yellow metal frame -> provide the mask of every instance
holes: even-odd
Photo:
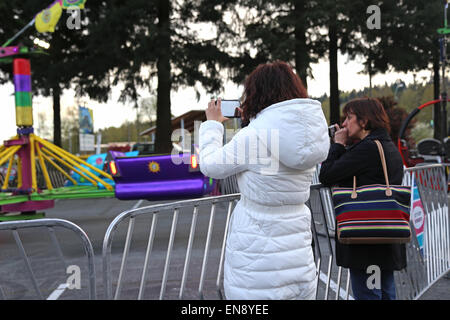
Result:
[[[18,180],[17,178],[18,184],[17,188],[22,188],[22,165],[21,158],[19,157],[17,157],[17,168]]]
[[[108,179],[113,180],[112,176],[105,172],[91,165],[78,157],[75,156],[61,148],[58,147],[40,138],[41,137],[34,136],[36,139],[38,141],[44,146],[51,150],[62,154],[64,158],[69,158],[84,165]]]
[[[35,148],[33,135],[30,134],[29,138],[30,148],[30,156],[31,166],[32,184],[32,188],[35,192],[36,191],[38,190],[37,185],[36,171],[35,154]]]
[[[4,182],[2,187],[3,189],[7,189],[9,184],[9,180],[11,172],[13,161],[14,159],[14,155],[11,157],[10,158],[6,175],[4,179]]]
[[[102,184],[106,189],[111,191],[114,190],[113,186],[107,183],[102,179],[98,177],[82,166],[83,165],[89,168],[103,176],[111,180],[114,180],[110,175],[99,169],[89,164],[81,159],[58,147],[44,140],[37,136],[30,134],[30,139],[38,142],[43,146],[42,151],[56,159],[82,176],[95,185],[98,186],[98,183]],[[77,167],[81,172],[77,171],[74,167]],[[80,173],[83,171],[84,175]],[[87,178],[88,175],[91,179]],[[97,183],[93,182],[94,179]],[[62,161],[60,160],[65,159]]]
[[[75,185],[76,185],[79,183],[75,180],[66,172],[44,153],[42,151],[42,157],[48,162],[56,169],[60,172]]]
[[[37,152],[38,158],[41,168],[43,172],[44,177],[47,187],[49,190],[53,190],[53,187],[48,173],[46,165],[43,158],[41,150],[39,146],[39,142],[36,141],[35,143],[35,147]]]
[[[46,185],[48,190],[55,190],[52,184],[47,166],[50,165],[60,172],[75,185],[79,184],[75,179],[70,176],[56,161],[73,171],[77,173],[98,188],[100,183],[109,191],[113,191],[114,187],[89,170],[90,169],[104,177],[113,180],[112,176],[105,172],[89,164],[83,160],[33,134],[28,135],[30,149],[31,177],[32,189],[35,193],[38,189],[37,183],[36,160],[36,156],[41,167]],[[15,155],[23,145],[18,145],[8,146],[0,145],[0,166],[7,161],[9,161],[5,180],[1,186],[6,190],[9,186],[9,180],[14,162],[17,162],[17,176],[18,180],[17,187],[20,188],[23,186],[22,180],[23,176],[22,163],[22,159],[18,156],[16,160]],[[19,139],[17,135],[10,140]]]
[[[21,145],[17,145],[17,146],[8,147],[0,153],[0,166],[7,161],[12,157],[13,157],[16,152],[21,148]]]
[[[94,180],[90,178],[77,169],[73,166],[61,158],[45,148],[43,148],[42,151],[49,156],[52,157],[65,166],[77,173],[84,178],[93,184],[93,185],[98,187],[98,183]]]

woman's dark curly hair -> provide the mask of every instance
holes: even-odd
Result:
[[[308,94],[300,78],[294,73],[292,69],[287,63],[280,61],[276,61],[272,63],[260,64],[246,79],[244,85],[244,92],[241,99],[243,112],[243,123],[247,123],[259,113],[260,111],[273,104],[287,100],[298,98],[307,98]]]
[[[390,134],[390,122],[385,110],[383,106],[379,100],[375,98],[363,97],[365,98],[357,98],[350,101],[344,106],[343,111],[344,116],[346,116],[350,113],[354,114],[358,121],[362,121],[367,120],[367,124],[366,124],[364,129],[371,131],[380,128],[385,128]]]

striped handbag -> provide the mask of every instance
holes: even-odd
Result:
[[[381,144],[378,140],[374,140],[377,145],[381,159],[386,185],[378,184],[356,187],[356,176],[353,177],[353,188],[346,188],[336,187],[332,188],[332,196],[334,204],[337,223],[336,228],[339,242],[345,244],[375,244],[406,243],[410,241],[411,237],[411,231],[409,223],[410,213],[410,200],[411,192],[410,187],[405,186],[389,185],[386,163],[383,149]]]

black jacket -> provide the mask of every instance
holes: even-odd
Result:
[[[401,185],[403,176],[403,166],[400,153],[391,140],[385,129],[376,129],[369,134],[366,138],[346,149],[343,145],[332,143],[326,161],[322,163],[319,179],[323,185],[330,186],[352,187],[353,183],[353,176],[356,176],[357,182],[357,186],[372,184],[385,184],[385,180],[380,157],[377,146],[373,140],[379,140],[382,144],[386,160],[390,185]],[[348,268],[366,269],[369,265],[378,265],[381,269],[392,270],[400,270],[406,267],[406,250],[404,244],[362,245],[346,245],[339,243],[336,238],[336,260],[337,265]]]

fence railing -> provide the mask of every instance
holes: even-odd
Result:
[[[223,266],[229,222],[233,210],[241,194],[231,194],[214,197],[165,203],[129,210],[118,215],[109,226],[104,237],[102,254],[103,266],[103,281],[106,299],[212,299],[223,299]],[[395,273],[395,277],[398,299],[418,299],[437,281],[450,270],[450,236],[447,183],[444,165],[428,165],[405,169],[404,184],[411,185],[413,176],[417,184],[426,215],[425,224],[424,250],[421,251],[412,220],[413,238],[407,245],[407,269]],[[310,192],[310,198],[307,203],[312,215],[313,250],[318,274],[316,299],[352,299],[348,269],[338,267],[335,262],[335,229],[333,205],[329,189],[319,184],[316,174]],[[39,220],[1,223],[0,231],[11,230],[27,271],[28,276],[38,297],[43,297],[18,231],[25,228],[47,228],[58,256],[63,257],[60,247],[52,227],[62,227],[73,231],[82,241],[88,262],[90,291],[88,296],[95,299],[95,273],[92,246],[88,237],[79,227],[67,221],[58,219],[43,219]],[[0,286],[0,298],[6,297]]]
[[[171,282],[171,293],[170,298],[175,298],[173,289],[177,291],[177,297],[183,299],[185,295],[188,273],[193,270],[192,265],[192,257],[198,217],[200,215],[208,215],[208,225],[203,246],[203,255],[201,259],[200,274],[196,274],[198,282],[197,293],[188,297],[192,298],[205,298],[205,282],[211,282],[211,277],[207,272],[208,263],[215,259],[214,285],[207,289],[216,293],[215,299],[223,297],[222,288],[222,268],[224,256],[225,242],[230,216],[236,202],[240,198],[239,194],[230,195],[199,199],[182,201],[166,204],[160,204],[126,211],[117,216],[107,229],[103,244],[103,274],[106,299],[119,299],[124,285],[124,279],[128,276],[127,267],[132,239],[136,221],[140,217],[151,217],[151,224],[148,235],[148,240],[145,245],[145,255],[141,260],[142,266],[139,279],[133,279],[135,284],[139,283],[136,298],[143,299],[146,292],[148,276],[152,252],[159,221],[168,217],[170,221],[170,233],[166,249],[163,247],[163,254],[165,255],[160,284],[155,285],[160,289],[156,292],[159,299],[164,299],[167,295],[167,283]],[[111,258],[112,242],[119,225],[128,220],[127,231],[114,294],[113,293]],[[184,244],[178,243],[174,250],[174,244],[177,228],[177,223],[181,216],[186,224],[190,219],[189,236]],[[179,259],[176,263],[176,270],[183,272],[169,277],[170,265],[173,260],[173,251],[177,251],[177,258],[184,257],[183,261]],[[219,206],[225,216],[221,215],[221,225],[222,229],[218,230],[213,228]],[[220,238],[214,242],[216,251],[214,257],[210,254],[213,234],[213,230]],[[174,277],[178,280],[178,286],[173,287]],[[133,264],[134,268],[139,259],[135,259]],[[167,226],[167,221],[161,223]],[[161,251],[155,255],[161,256]],[[198,244],[202,246],[202,241]]]
[[[404,185],[411,185],[413,180],[416,182],[425,214],[423,238],[423,250],[421,250],[418,241],[417,236],[414,236],[412,241],[407,245],[408,251],[408,266],[404,272],[408,274],[406,283],[408,288],[405,298],[414,299],[418,299],[435,283],[450,270],[450,226],[448,184],[448,178],[446,178],[446,168],[449,164],[443,165],[438,164],[434,165],[418,166],[405,169]],[[412,212],[410,222],[411,228],[414,232],[414,217]]]
[[[311,226],[313,237],[313,249],[315,261],[318,273],[317,285],[316,300],[342,299],[346,300],[353,299],[350,293],[350,281],[349,270],[336,265],[334,230],[334,218],[330,219],[333,214],[333,208],[330,196],[329,189],[319,184],[315,184],[311,186],[309,202],[308,200],[307,204],[311,211],[312,221]]]
[[[228,224],[232,208],[231,203],[239,199],[239,194],[184,201],[141,208],[122,213],[111,224],[105,237],[103,250],[105,297],[118,299],[125,282],[127,259],[130,252],[130,246],[134,225],[134,217],[148,215],[152,217],[152,221],[142,274],[139,282],[138,299],[144,298],[149,263],[156,221],[163,216],[170,216],[172,220],[164,267],[161,281],[153,280],[152,288],[159,287],[158,299],[171,298],[183,298],[190,268],[192,251],[192,242],[195,236],[198,211],[200,203],[209,210],[209,225],[205,241],[198,290],[191,298],[205,298],[205,290],[217,291],[215,298],[224,298],[221,287],[222,267]],[[398,299],[417,299],[440,277],[448,271],[448,243],[450,239],[448,231],[448,208],[443,187],[439,196],[436,188],[426,188],[439,179],[444,179],[440,183],[444,186],[445,179],[443,165],[432,165],[405,170],[405,179],[414,172],[423,177],[419,182],[419,190],[428,190],[431,194],[422,196],[424,205],[436,211],[425,210],[431,216],[428,220],[429,248],[427,259],[422,259],[416,236],[407,246],[408,268],[395,273]],[[311,187],[311,195],[307,204],[311,210],[315,260],[318,273],[317,299],[352,299],[349,273],[347,269],[336,266],[335,261],[334,235],[335,229],[334,212],[330,189],[319,185],[316,174]],[[192,215],[189,237],[185,246],[185,252],[181,254],[185,259],[183,272],[178,261],[179,276],[174,273],[170,279],[172,290],[179,293],[178,297],[166,293],[174,240],[176,236],[177,220],[181,211],[188,208],[193,209],[182,214]],[[114,297],[112,291],[111,245],[115,231],[124,220],[129,220],[123,252]],[[220,229],[214,232],[224,236],[215,244],[219,259],[214,263],[215,288],[205,288],[205,269],[211,249],[211,234],[214,217],[226,216]],[[221,191],[236,190],[236,177],[231,177],[222,182]],[[223,201],[227,206],[228,211],[217,212],[217,205]],[[440,240],[443,236],[446,240]]]
[[[38,233],[39,238],[46,237],[45,232],[49,235],[54,252],[61,261],[65,268],[64,273],[66,272],[67,264],[62,251],[60,243],[55,233],[55,228],[60,228],[71,231],[81,242],[86,256],[87,261],[89,290],[89,299],[96,299],[95,269],[94,260],[94,252],[91,242],[85,232],[79,227],[73,223],[62,219],[41,219],[37,220],[22,221],[10,222],[4,222],[0,223],[0,233],[11,231],[21,258],[25,266],[25,272],[32,285],[36,297],[40,299],[45,299],[41,287],[35,274],[35,268],[33,268],[30,257],[27,255],[24,244],[19,234],[19,230],[30,229]],[[0,299],[8,299],[7,295],[0,285]],[[53,274],[57,270],[48,270]],[[46,250],[40,246],[40,251]],[[19,267],[15,264],[15,268]]]

